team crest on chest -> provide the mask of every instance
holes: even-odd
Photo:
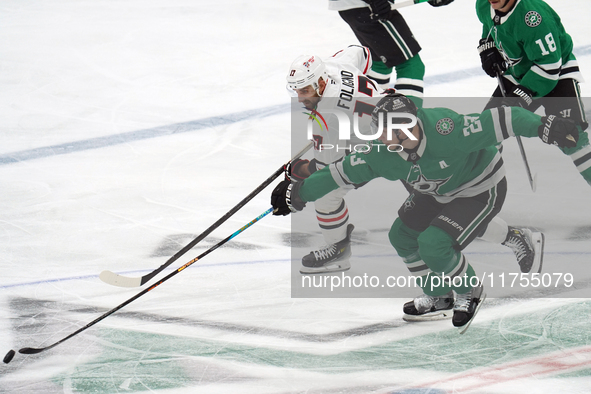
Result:
[[[439,120],[436,124],[436,129],[439,134],[446,135],[450,134],[454,129],[454,123],[452,119],[450,118],[444,118]]]
[[[525,17],[525,23],[530,27],[536,27],[541,24],[542,19],[541,15],[538,12],[534,11],[528,11]]]
[[[439,195],[439,190],[451,177],[443,179],[429,179],[424,176],[419,165],[415,164],[411,168],[407,177],[406,182],[410,184],[414,189],[422,193],[434,194]]]

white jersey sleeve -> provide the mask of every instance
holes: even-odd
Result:
[[[361,74],[365,75],[370,69],[372,65],[371,53],[367,47],[356,45],[352,45],[338,52],[330,58],[323,60],[327,66],[327,70],[330,76],[331,71],[338,71],[339,67],[345,66],[356,68]]]

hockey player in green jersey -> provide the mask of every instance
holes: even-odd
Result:
[[[560,117],[570,118],[585,130],[588,126],[580,97],[579,82],[582,78],[576,59],[572,52],[573,44],[571,37],[565,30],[558,15],[548,4],[541,0],[476,0],[477,15],[483,26],[482,37],[478,47],[484,71],[491,77],[503,76],[499,79],[508,98],[503,98],[503,91],[499,85],[486,108],[491,108],[501,105],[517,105],[534,112],[543,105],[546,115],[553,114]],[[577,146],[570,148],[561,148],[573,161],[578,170],[586,181],[591,184],[591,149],[587,133],[582,132]]]
[[[395,93],[389,93],[378,102],[372,114],[372,135],[376,138],[363,153],[354,153],[298,182],[283,181],[273,191],[271,201],[277,215],[283,215],[302,210],[307,202],[315,200],[335,189],[347,185],[365,182],[381,177],[391,180],[405,180],[415,189],[400,209],[389,233],[389,240],[412,274],[421,278],[418,283],[427,297],[454,299],[454,290],[457,294],[453,308],[453,325],[465,331],[485,296],[482,286],[462,251],[487,225],[502,207],[506,192],[505,171],[502,158],[495,145],[514,135],[529,137],[539,136],[546,143],[569,147],[575,146],[578,138],[578,129],[572,121],[553,116],[541,117],[521,108],[505,107],[488,109],[481,114],[462,115],[446,108],[418,109],[408,97]],[[395,113],[406,122],[414,117],[407,129],[388,130],[384,126],[387,113]],[[452,279],[462,278],[459,284]]]

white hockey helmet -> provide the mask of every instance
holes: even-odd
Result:
[[[291,65],[287,78],[287,89],[292,91],[311,85],[317,92],[319,87],[319,80],[321,77],[325,81],[327,81],[328,73],[327,75],[326,67],[321,58],[315,55],[302,55],[295,59]]]

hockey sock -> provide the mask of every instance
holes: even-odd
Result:
[[[373,63],[371,69],[367,72],[367,76],[377,82],[380,88],[385,90],[385,89],[389,88],[389,83],[393,68],[386,66],[386,64],[381,61],[376,59],[372,59]]]
[[[341,205],[334,211],[326,213],[316,210],[318,223],[325,240],[328,245],[333,244],[342,240],[347,236],[347,228],[349,217],[348,209],[345,201],[343,199]]]
[[[502,219],[495,216],[490,222],[484,232],[484,233],[479,236],[479,238],[487,242],[500,244],[504,242],[507,236],[508,230],[508,226],[506,222]]]
[[[394,87],[396,91],[402,94],[420,99],[419,107],[422,107],[422,102],[424,90],[424,85],[423,80],[425,72],[425,66],[419,54],[417,54],[405,62],[396,66],[396,81]]]
[[[459,293],[467,292],[472,286],[469,282],[474,275],[474,271],[463,254],[456,250],[457,242],[446,231],[434,226],[430,226],[420,234],[418,239],[420,256],[425,263],[433,273],[430,277],[423,289],[426,294],[435,296],[443,294],[452,289]]]

